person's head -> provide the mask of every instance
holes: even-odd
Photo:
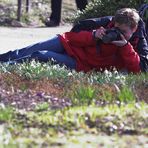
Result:
[[[115,27],[119,28],[123,33],[126,39],[129,40],[130,38],[136,30],[138,25],[138,23],[140,19],[140,17],[138,13],[135,9],[129,8],[123,8],[119,10],[117,10],[117,12],[115,14],[114,19]]]

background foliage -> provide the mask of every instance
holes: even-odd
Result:
[[[83,19],[95,17],[98,17],[110,15],[114,15],[115,11],[118,9],[125,7],[129,7],[134,8],[138,10],[138,8],[142,5],[140,4],[146,3],[147,0],[110,0],[112,1],[108,0],[92,0],[83,12],[77,12],[77,13],[72,20],[73,21],[77,21]]]
[[[99,0],[88,0],[89,4],[83,12],[77,11],[75,0],[63,0],[62,7],[62,22],[65,23],[74,22],[78,20],[93,17],[98,17],[108,15],[114,15],[115,11],[120,8],[125,7],[130,7],[138,9],[139,7],[142,3],[146,3],[147,0]],[[25,10],[25,4],[26,0],[23,0],[22,9],[22,13],[21,22],[22,22],[28,25],[39,25],[37,26],[43,25],[42,23],[44,22],[45,18],[50,16],[51,10],[50,5],[51,5],[49,0],[31,0],[30,3],[29,12],[28,14]],[[18,8],[17,4],[17,0],[0,0],[0,25],[10,25],[14,24],[12,22],[17,19],[17,8]]]

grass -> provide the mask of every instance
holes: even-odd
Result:
[[[12,65],[0,64],[0,81],[1,85],[0,92],[0,99],[1,103],[0,108],[0,147],[70,147],[77,146],[82,147],[142,147],[146,147],[147,144],[148,126],[147,122],[148,118],[148,105],[147,107],[148,91],[148,75],[143,73],[136,75],[131,74],[127,75],[120,73],[115,70],[112,72],[106,71],[102,73],[91,72],[86,74],[81,72],[77,73],[69,70],[64,67],[59,67],[59,65],[53,65],[50,63],[41,63],[33,61],[31,63],[27,63]]]
[[[91,72],[86,74],[82,72],[78,73],[67,69],[58,65],[53,65],[50,63],[40,63],[33,60],[31,63],[15,64],[14,65],[0,64],[0,144],[0,148],[10,148],[49,147],[96,147],[103,147],[107,148],[114,147],[119,147],[123,148],[130,147],[147,147],[148,125],[148,73],[142,73],[137,75],[120,73],[115,70],[112,72],[106,70],[104,73],[96,72]],[[63,1],[62,18],[64,22],[64,16],[70,16],[72,12],[75,12],[75,6],[67,0]],[[43,6],[41,11],[37,10],[36,9],[35,14],[41,14],[45,10],[47,6]],[[24,15],[22,19],[24,20],[29,17]],[[33,11],[30,17],[32,16],[34,22],[34,14]],[[48,11],[44,16],[49,15],[50,11]],[[10,1],[15,4],[16,4],[16,1]],[[1,5],[4,2],[0,0]],[[10,3],[11,2],[6,0],[5,2]],[[14,8],[13,13],[13,19],[14,17]]]
[[[147,142],[146,138],[148,133],[147,124],[147,105],[144,103],[139,103],[138,109],[135,104],[130,104],[124,105],[120,107],[116,105],[108,105],[104,107],[86,106],[80,106],[76,107],[66,108],[62,110],[52,110],[32,111],[28,112],[18,111],[15,112],[15,118],[10,122],[3,127],[3,131],[5,135],[9,133],[9,137],[10,137],[5,145],[4,140],[0,143],[6,146],[13,145],[16,147],[20,146],[27,147],[31,146],[36,147],[40,146],[44,147],[57,146],[62,147],[75,146],[83,146],[87,147],[87,144],[96,147],[103,144],[103,147],[114,146],[121,146],[118,144],[123,144],[123,147],[132,146],[138,145],[145,146]],[[130,145],[128,142],[129,138],[131,140]],[[100,140],[96,139],[100,138]]]

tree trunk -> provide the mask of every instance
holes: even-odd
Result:
[[[21,12],[22,0],[18,0],[18,4],[17,15],[17,20],[20,21],[21,17]]]
[[[29,11],[30,4],[30,0],[26,0],[26,13],[30,12]]]

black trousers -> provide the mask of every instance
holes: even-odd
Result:
[[[52,13],[51,14],[50,19],[57,23],[60,23],[61,18],[61,14],[62,0],[51,0],[51,9]],[[85,9],[85,7],[87,4],[88,3],[87,0],[75,0],[76,2],[77,8],[81,10]]]
[[[77,8],[81,10],[85,9],[86,6],[88,2],[86,1],[88,0],[75,0],[76,2]]]

